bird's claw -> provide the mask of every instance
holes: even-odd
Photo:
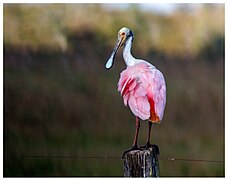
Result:
[[[159,150],[158,146],[154,144],[146,143],[145,145],[141,146],[140,145],[140,149],[148,149],[152,148],[153,149],[159,154]]]
[[[153,147],[153,145],[149,143],[146,143],[146,144],[139,147],[143,149],[148,149]]]
[[[124,158],[126,154],[127,153],[131,151],[138,150],[143,150],[137,146],[133,146],[133,147],[125,151],[124,152],[121,158],[124,159]]]

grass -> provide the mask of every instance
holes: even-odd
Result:
[[[37,61],[25,66],[9,65],[11,60],[5,61],[5,92],[4,96],[5,118],[4,129],[5,134],[4,142],[5,154],[10,156],[19,155],[61,155],[96,156],[120,156],[123,151],[131,146],[134,133],[134,118],[128,108],[124,107],[122,100],[116,90],[119,68],[109,71],[103,70],[103,64],[98,64],[98,69],[80,68],[75,65],[69,65],[66,72],[61,68],[61,60],[49,63],[47,58],[42,65]],[[223,103],[224,98],[223,87],[223,66],[220,60],[218,65],[209,66],[204,63],[200,64],[190,62],[184,63],[167,62],[160,66],[165,75],[168,89],[167,104],[163,123],[153,126],[152,139],[160,148],[161,156],[219,160],[224,160],[224,114]],[[122,162],[118,160],[101,160],[73,159],[69,160],[41,159],[27,159],[11,159],[5,161],[4,172],[5,176],[90,176],[122,176]],[[161,161],[161,176],[224,176],[224,165],[220,164],[171,162]],[[142,123],[139,139],[140,144],[146,143],[147,123]],[[196,79],[192,74],[199,74]],[[209,73],[213,70],[213,74]]]

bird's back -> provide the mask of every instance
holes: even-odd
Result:
[[[133,66],[129,66],[121,73],[120,78],[118,84],[118,90],[122,95],[124,100],[124,104],[129,106],[134,115],[138,117],[143,120],[149,119],[153,122],[159,122],[162,120],[165,106],[166,102],[166,87],[164,78],[162,73],[152,65],[145,61],[138,61],[138,63]]]

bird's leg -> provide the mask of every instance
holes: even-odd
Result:
[[[135,135],[133,143],[133,147],[139,148],[137,146],[138,135],[140,126],[140,121],[138,117],[136,115],[136,128]]]
[[[138,117],[136,115],[136,129],[134,139],[132,148],[129,149],[125,151],[124,152],[122,156],[123,159],[125,155],[128,151],[129,152],[135,150],[140,150],[140,149],[137,144],[138,135],[140,126],[140,121]]]
[[[150,136],[151,132],[152,122],[150,121],[148,121],[148,128],[149,126],[148,131],[147,143],[143,146],[140,147],[142,148],[146,148],[146,149],[151,147],[154,145],[150,144]]]
[[[147,149],[152,148],[153,152],[157,154],[161,154],[159,152],[159,147],[155,144],[150,144],[150,137],[152,125],[152,123],[153,122],[149,121],[148,126],[149,127],[148,130],[148,134],[147,143],[143,146],[139,147],[142,149]]]
[[[150,120],[148,123],[149,129],[148,130],[148,134],[147,145],[150,145],[150,136],[151,132],[152,122]]]

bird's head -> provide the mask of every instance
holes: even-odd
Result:
[[[124,45],[125,45],[126,42],[131,36],[133,41],[134,36],[132,31],[128,28],[124,27],[120,29],[118,33],[118,37],[117,42],[115,48],[114,48],[112,53],[105,66],[106,66],[107,69],[110,69],[112,66],[113,65],[115,56],[119,48],[120,47]]]
[[[117,44],[120,43],[120,46],[124,45],[129,38],[129,37],[133,37],[134,39],[134,36],[131,30],[125,27],[124,27],[120,29],[118,33],[118,37]]]

